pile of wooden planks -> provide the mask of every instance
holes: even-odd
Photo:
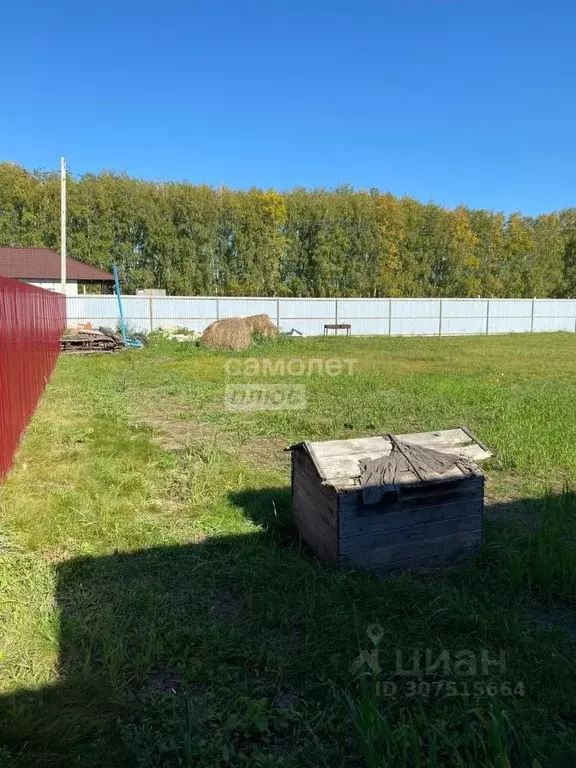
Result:
[[[60,344],[61,351],[68,354],[86,354],[102,352],[115,352],[124,348],[122,337],[110,329],[102,327],[96,330],[90,327],[79,327],[74,329],[69,329],[61,336]]]

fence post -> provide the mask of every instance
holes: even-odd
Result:
[[[388,300],[388,308],[389,312],[388,321],[388,335],[391,336],[392,310],[392,300],[390,297]]]
[[[153,325],[153,297],[151,294],[149,297],[149,318],[150,332],[152,332],[154,328]]]
[[[438,335],[442,337],[442,330],[443,310],[443,300],[444,299],[440,298],[439,313],[439,328]]]
[[[535,331],[534,330],[534,318],[535,302],[535,298],[534,296],[532,300],[531,315],[531,332]]]
[[[489,329],[490,311],[490,300],[488,297],[487,301],[486,312],[486,335],[490,334],[489,333]]]
[[[335,301],[335,323],[337,326],[338,322],[338,298],[336,298]],[[337,334],[338,332],[336,329],[335,333]]]
[[[276,300],[276,310],[277,328],[280,329],[280,301],[278,297]]]
[[[216,297],[216,319],[218,320],[220,319],[219,304],[219,297]]]

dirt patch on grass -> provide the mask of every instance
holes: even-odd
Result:
[[[12,554],[16,553],[20,551],[20,547],[19,547],[13,543],[6,533],[0,530],[0,555],[5,555]]]
[[[63,545],[57,547],[46,549],[42,551],[42,556],[47,563],[54,565],[64,562],[70,558],[70,554],[67,548]]]
[[[165,425],[154,438],[154,442],[166,450],[181,450],[189,447],[192,445],[206,442],[214,439],[217,431],[213,425],[199,422],[192,420],[175,420],[168,425]]]
[[[279,437],[255,437],[245,441],[242,445],[241,457],[243,461],[257,465],[258,467],[282,470],[290,468],[290,453],[284,450],[287,446],[287,441]]]
[[[182,403],[170,398],[165,398],[161,403],[146,400],[141,402],[138,414],[138,422],[154,430],[153,442],[165,450],[178,451],[197,448],[210,443],[217,449],[234,456],[238,460],[262,468],[286,470],[290,467],[290,455],[285,450],[287,442],[284,438],[259,436],[243,440],[237,435],[209,423],[201,422],[191,418],[192,411]]]
[[[175,400],[165,398],[160,402],[142,401],[139,405],[137,421],[154,430],[153,442],[165,450],[182,450],[193,444],[204,443],[215,438],[217,430],[212,424],[205,423],[189,418],[191,412],[189,408]]]

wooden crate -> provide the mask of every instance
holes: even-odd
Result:
[[[484,476],[475,463],[492,455],[466,428],[397,436],[397,440],[412,446],[420,446],[461,458],[466,463],[440,473],[417,474],[409,464],[402,469],[391,493],[386,486],[378,503],[367,504],[360,479],[362,465],[366,460],[389,456],[396,436],[385,436],[311,443],[307,442],[292,446],[292,509],[300,535],[323,562],[350,569],[381,573],[406,569],[414,570],[465,560],[478,551],[482,540]]]

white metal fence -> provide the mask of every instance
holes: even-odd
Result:
[[[400,299],[340,298],[334,299],[223,297],[153,297],[127,296],[123,298],[126,320],[131,329],[147,332],[160,328],[181,327],[202,332],[213,320],[242,315],[267,313],[283,332],[295,328],[306,336],[323,334],[325,324],[350,323],[352,335],[471,335],[519,332],[576,331],[576,299]],[[85,296],[67,297],[67,317],[69,325],[89,321],[95,326],[115,327],[119,319],[115,296]]]

